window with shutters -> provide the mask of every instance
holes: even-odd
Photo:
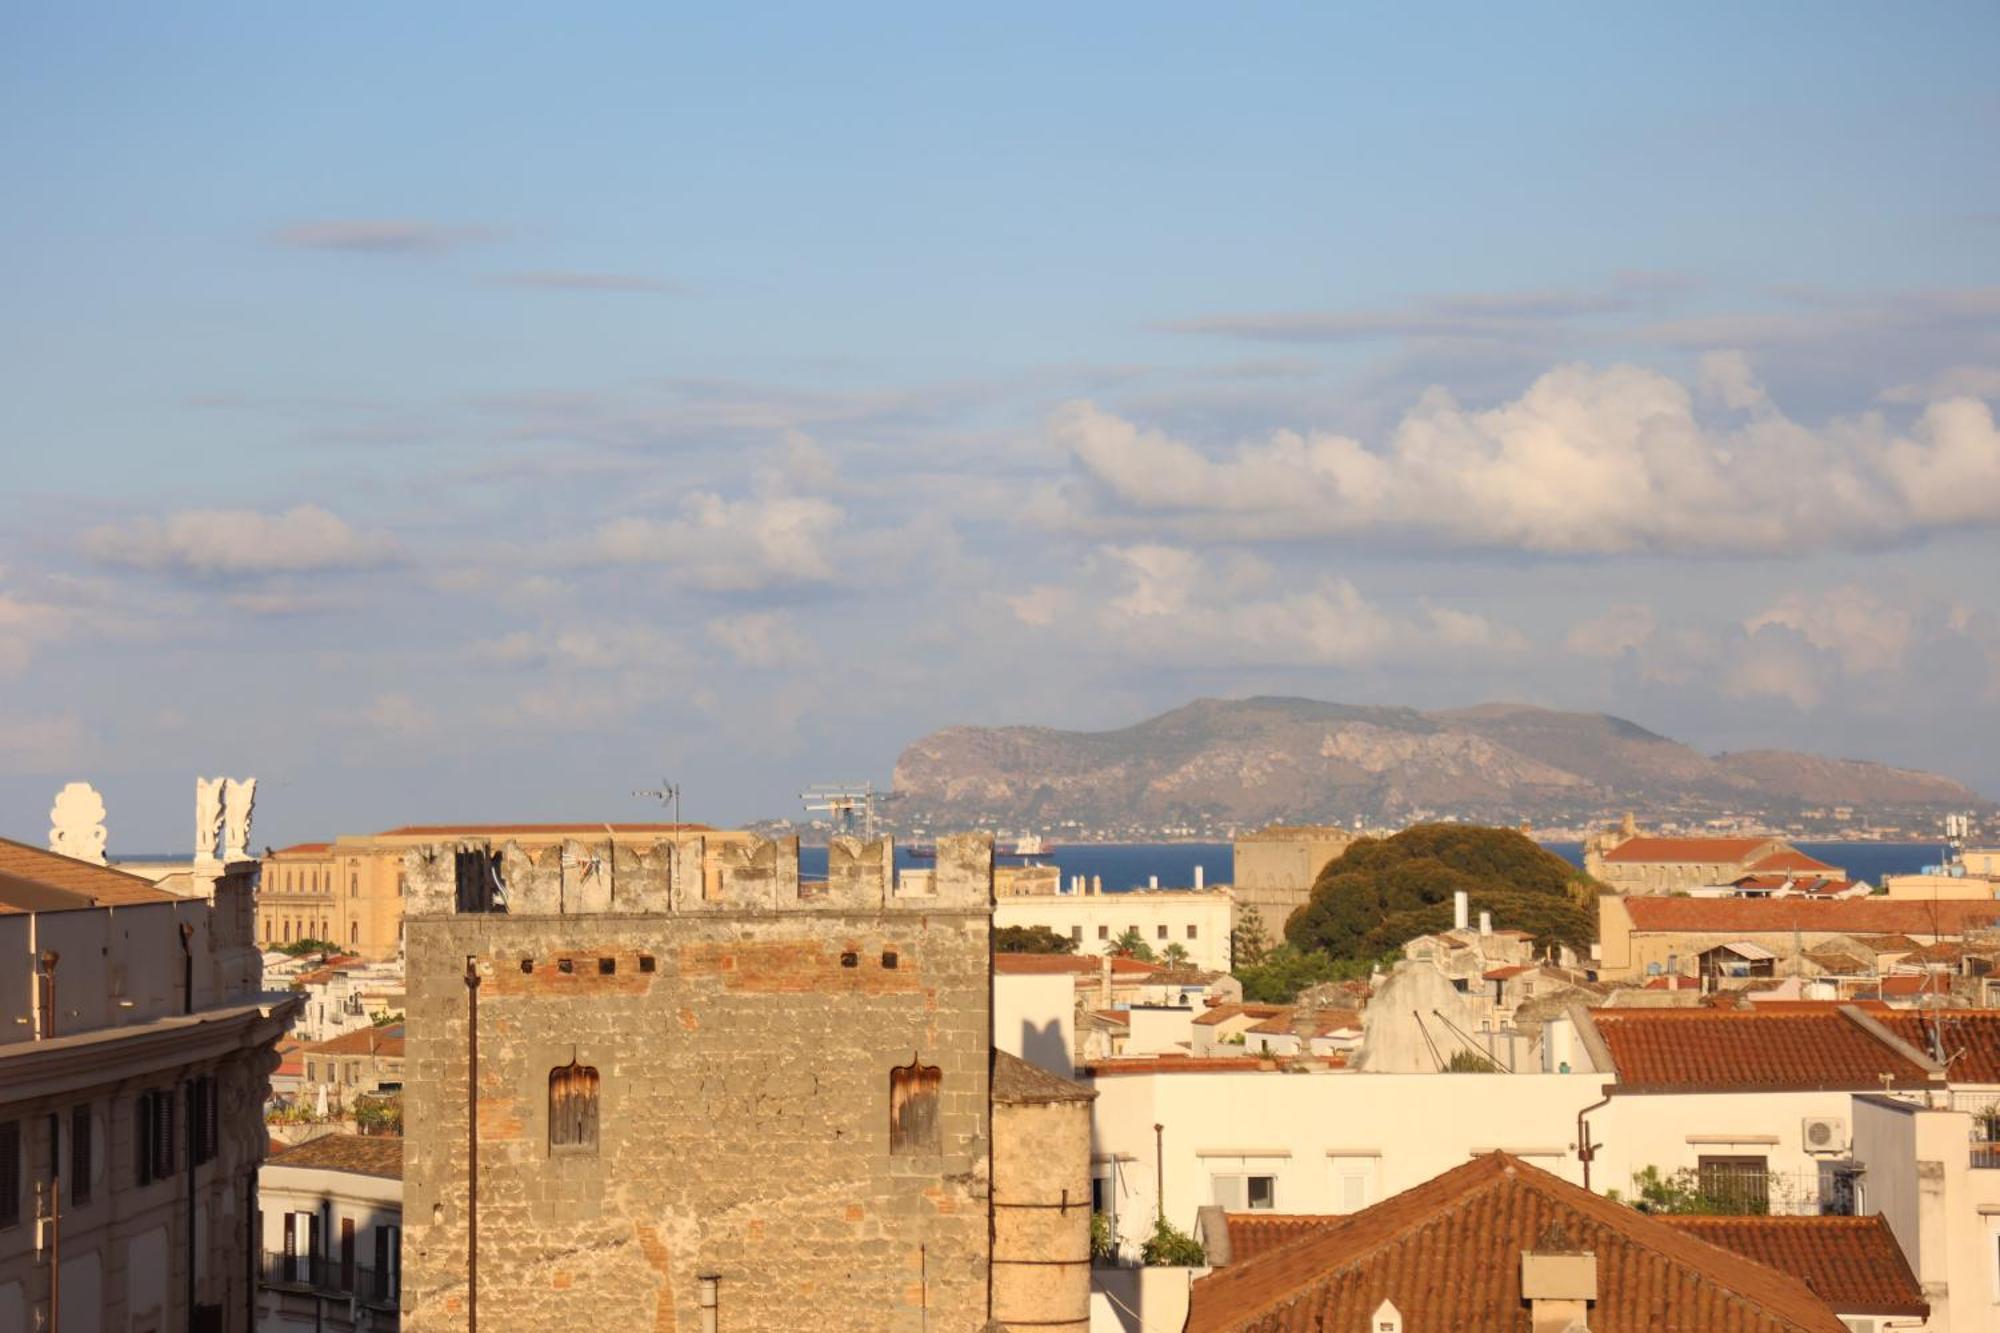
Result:
[[[135,1156],[138,1184],[143,1185],[170,1178],[174,1174],[176,1158],[176,1097],[171,1090],[156,1090],[140,1093],[135,1102]]]
[[[0,1122],[0,1230],[19,1225],[21,1214],[20,1200],[22,1175],[20,1121]]]
[[[189,1113],[193,1136],[193,1163],[198,1166],[211,1161],[219,1150],[219,1127],[218,1084],[215,1075],[205,1075],[189,1082]]]
[[[82,1205],[90,1202],[93,1150],[91,1113],[88,1103],[72,1108],[70,1179],[72,1205]]]
[[[400,1293],[400,1230],[399,1226],[378,1224],[375,1228],[374,1254],[373,1299],[380,1301],[397,1301]]]
[[[933,1154],[941,1151],[939,1112],[941,1070],[925,1065],[914,1057],[909,1065],[892,1068],[890,1072],[890,1150],[893,1155]]]
[[[355,1279],[357,1262],[355,1224],[353,1218],[342,1218],[340,1225],[340,1289],[351,1293],[356,1291]]]
[[[595,1068],[581,1065],[573,1061],[570,1065],[553,1069],[549,1077],[549,1146],[552,1151],[595,1152],[598,1144],[599,1100],[599,1075]]]

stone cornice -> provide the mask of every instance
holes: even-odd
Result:
[[[7,1105],[66,1094],[81,1088],[139,1079],[246,1050],[269,1047],[282,1034],[300,1000],[290,997],[274,998],[258,1003],[213,1009],[126,1027],[98,1029],[43,1041],[15,1043],[0,1048],[0,1083]]]

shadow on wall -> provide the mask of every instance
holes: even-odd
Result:
[[[1031,1020],[1023,1019],[1020,1052],[1021,1058],[1038,1067],[1067,1078],[1073,1073],[1072,1053],[1065,1040],[1059,1020],[1052,1019],[1045,1025],[1037,1025]]]

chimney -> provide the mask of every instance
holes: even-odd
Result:
[[[1149,874],[1148,885],[1149,890],[1157,890],[1159,886],[1158,876]]]
[[[1091,876],[1090,893],[1093,895],[1098,895],[1103,893],[1101,875],[1095,875]]]
[[[1113,965],[1111,955],[1107,953],[1100,956],[1098,1007],[1109,1010],[1112,1006],[1112,981]]]
[[[1205,888],[1204,868],[1201,864],[1196,864],[1193,871],[1193,888],[1197,891],[1201,891]]]
[[[1481,936],[1490,936],[1492,932],[1492,919],[1490,911],[1483,911],[1479,912],[1479,932]]]
[[[1589,1307],[1597,1298],[1597,1261],[1594,1253],[1574,1247],[1559,1223],[1553,1223],[1535,1249],[1521,1252],[1521,1286],[1523,1300],[1530,1306],[1531,1333],[1563,1333],[1588,1326]]]
[[[1453,928],[1457,930],[1466,930],[1469,925],[1469,897],[1466,891],[1460,890],[1454,892],[1454,907]]]

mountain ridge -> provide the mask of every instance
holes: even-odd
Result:
[[[1289,696],[1257,696],[1238,700],[1202,698],[1119,729],[1072,731],[1042,726],[951,726],[916,739],[898,757],[894,784],[907,803],[901,815],[930,822],[1049,826],[1066,819],[1097,827],[1152,821],[1392,820],[1439,814],[1499,821],[1580,817],[1618,803],[1775,816],[1814,806],[1840,805],[1874,810],[1988,807],[1986,798],[1950,777],[1873,762],[1766,749],[1706,754],[1622,717],[1501,702],[1429,711],[1394,705],[1350,705]]]

